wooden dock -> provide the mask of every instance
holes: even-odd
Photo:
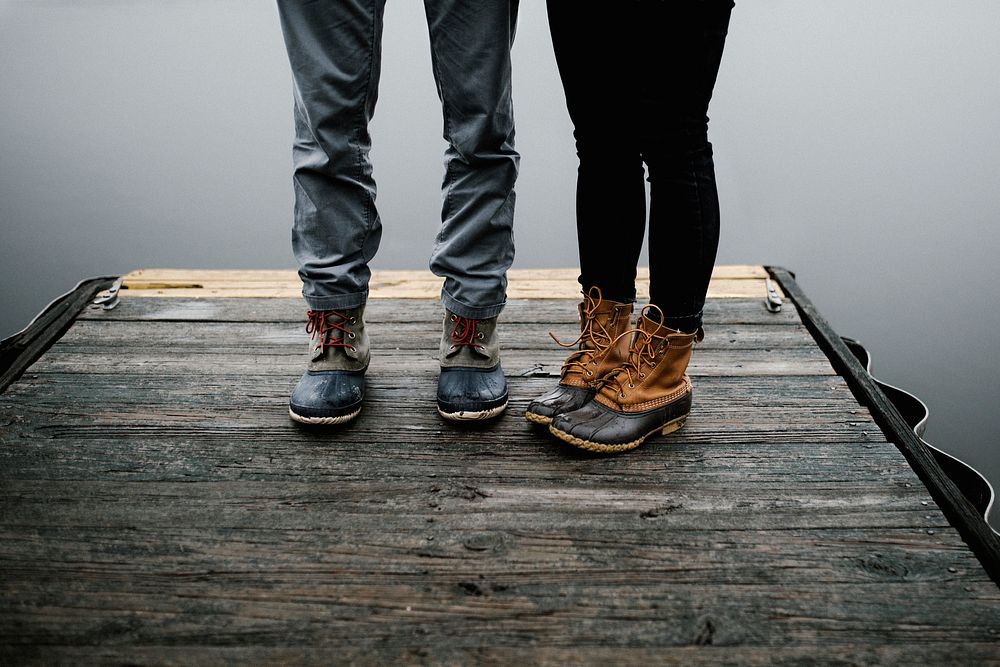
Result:
[[[440,315],[436,281],[419,272],[377,273],[367,315],[373,350],[367,402],[360,417],[345,427],[321,430],[299,427],[286,417],[287,397],[305,362],[304,308],[292,273],[138,272],[127,277],[117,308],[85,305],[109,280],[84,285],[7,346],[0,408],[0,664],[117,663],[742,664],[1000,664],[1000,612],[995,537],[921,458],[883,429],[888,422],[821,341],[812,307],[787,272],[773,273],[786,305],[777,313],[766,309],[764,267],[718,267],[706,311],[706,337],[693,357],[694,409],[685,429],[614,457],[593,456],[564,446],[521,416],[528,401],[554,384],[563,355],[547,333],[574,338],[577,290],[571,271],[513,273],[501,330],[511,401],[506,415],[493,423],[461,427],[439,418],[434,407]]]

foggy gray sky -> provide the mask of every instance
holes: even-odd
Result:
[[[970,460],[1000,480],[1000,455],[992,451],[1000,420],[996,409],[1000,320],[993,269],[998,248],[1000,72],[1000,3],[989,0],[882,0],[738,1],[711,114],[723,213],[720,263],[774,263],[794,269],[808,294],[841,333],[862,339],[873,351],[877,374],[922,396],[933,410],[927,439]],[[56,2],[0,0],[0,274],[4,281],[0,336],[15,332],[47,301],[86,275],[117,273],[144,266],[290,268],[290,145],[292,131],[289,75],[273,2],[250,0]],[[378,200],[385,230],[376,268],[424,268],[438,224],[443,145],[422,6],[417,0],[388,0],[386,12],[382,85],[373,131]],[[523,156],[518,191],[515,267],[576,265],[573,208],[575,156],[541,0],[523,0],[515,52],[514,88],[518,147]]]

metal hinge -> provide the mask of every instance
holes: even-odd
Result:
[[[765,278],[765,285],[767,293],[767,297],[765,303],[768,310],[773,313],[781,312],[783,301],[777,292],[770,278]]]
[[[119,302],[119,292],[122,286],[123,281],[123,277],[119,277],[104,294],[94,299],[92,303],[95,305],[99,305],[105,310],[110,310],[115,308]]]

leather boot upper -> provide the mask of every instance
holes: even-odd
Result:
[[[686,374],[694,343],[702,340],[704,336],[703,328],[689,334],[671,329],[646,316],[645,311],[640,317],[628,351],[627,360],[604,378],[595,398],[597,402],[618,412],[635,413],[656,409],[682,397],[691,391],[690,381]]]
[[[593,287],[579,305],[580,325],[579,349],[568,357],[562,365],[560,375],[560,385],[571,387],[591,388],[610,370],[622,364],[627,358],[630,337],[624,334],[629,328],[633,307],[631,303],[627,304],[603,300],[598,289]]]

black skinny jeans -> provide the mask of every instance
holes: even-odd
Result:
[[[584,3],[577,0],[547,0],[550,28],[576,141],[579,164],[576,209],[582,285],[585,292],[596,285],[605,298],[620,302],[634,302],[637,264],[645,232],[646,198],[643,182],[645,162],[650,184],[649,241],[650,301],[664,312],[666,326],[690,332],[701,325],[702,311],[719,243],[719,205],[707,113],[719,67],[733,4],[732,0],[623,0],[613,3]]]

